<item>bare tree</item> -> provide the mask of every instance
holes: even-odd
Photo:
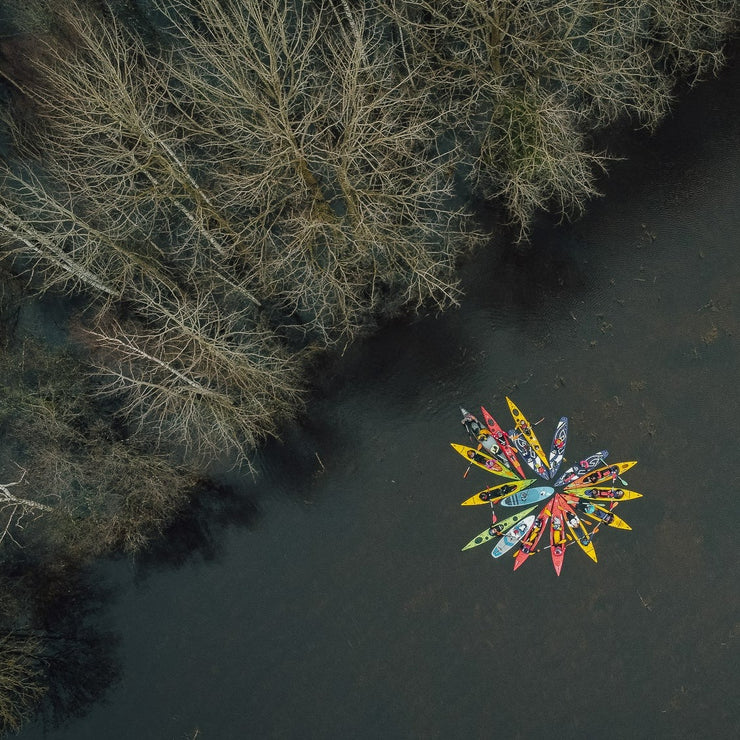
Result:
[[[126,390],[128,411],[143,414],[143,428],[156,429],[158,438],[183,440],[193,450],[244,449],[276,426],[268,417],[293,408],[300,395],[296,379],[301,357],[287,353],[265,327],[262,303],[283,329],[298,329],[321,346],[351,337],[378,314],[428,304],[442,307],[456,300],[455,262],[473,242],[453,189],[454,146],[442,154],[438,145],[440,112],[429,90],[413,83],[420,70],[403,70],[401,45],[389,37],[381,15],[324,2],[206,3],[178,2],[167,8],[178,53],[153,57],[140,41],[113,22],[102,22],[72,3],[59,14],[64,43],[45,45],[35,57],[22,87],[34,111],[27,131],[10,122],[17,139],[27,141],[30,129],[43,178],[28,168],[4,167],[9,196],[0,222],[6,247],[41,278],[42,285],[93,291],[99,296],[99,313],[109,315],[112,300],[128,305],[130,342],[121,333],[122,322],[105,320],[89,335],[102,347],[112,374],[108,389]]]
[[[0,638],[0,732],[18,731],[46,691],[46,687],[43,680],[44,674],[41,664],[42,640],[34,635],[25,635],[17,631],[10,631]]]
[[[51,506],[31,499],[19,496],[11,489],[23,482],[27,471],[22,469],[21,477],[16,481],[8,483],[0,483],[0,544],[6,537],[18,544],[13,534],[13,529],[23,529],[24,521],[37,518],[45,512],[53,511]]]
[[[592,153],[577,121],[580,117],[556,95],[537,88],[531,92],[515,93],[500,98],[497,116],[490,123],[481,142],[475,172],[478,183],[489,196],[503,198],[511,215],[522,227],[521,236],[526,235],[526,228],[538,211],[554,210],[566,216],[580,215],[587,200],[599,194],[596,185],[596,174],[606,160],[604,155]]]
[[[411,74],[399,74],[399,44],[386,37],[383,17],[363,11],[337,18],[330,3],[248,2],[222,4],[209,0],[203,3],[172,3],[162,9],[170,14],[177,53],[153,58],[140,41],[112,22],[103,23],[73,4],[59,18],[69,41],[47,47],[33,62],[35,114],[45,125],[35,127],[34,136],[52,173],[77,193],[88,219],[115,234],[131,234],[131,247],[160,259],[148,239],[193,280],[240,293],[259,306],[265,300],[282,311],[282,321],[327,344],[353,335],[373,314],[394,306],[447,305],[456,295],[454,263],[470,244],[454,196],[449,164],[455,152],[437,150],[437,101],[411,86]]]
[[[326,2],[180,0],[160,5],[170,20],[175,54],[170,72],[193,114],[184,124],[187,134],[223,166],[213,168],[214,198],[242,224],[245,242],[257,245],[261,290],[327,342],[356,332],[366,318],[389,304],[417,307],[427,301],[443,307],[456,299],[454,264],[471,242],[462,210],[455,204],[450,164],[455,158],[454,147],[441,155],[438,147],[440,111],[429,90],[413,85],[419,69],[403,70],[401,45],[388,34],[385,19],[371,10]]]
[[[61,36],[41,45],[22,72],[30,81],[17,84],[33,107],[27,131],[9,122],[26,157],[37,149],[45,172],[65,196],[65,205],[79,218],[81,213],[100,232],[119,242],[129,240],[128,248],[141,250],[141,259],[157,262],[175,261],[190,275],[205,271],[258,306],[260,302],[247,287],[250,277],[246,262],[239,263],[237,275],[229,274],[229,261],[236,254],[238,237],[193,176],[191,157],[178,122],[187,115],[172,97],[167,67],[146,50],[140,39],[120,26],[113,17],[104,21],[73,1],[56,11]]]
[[[258,330],[251,302],[244,307],[217,305],[210,292],[185,294],[158,263],[131,250],[117,231],[90,225],[87,214],[74,211],[28,172],[8,194],[17,200],[17,211],[0,205],[0,235],[6,235],[7,249],[31,264],[34,272],[40,272],[42,288],[60,284],[69,289],[80,287],[103,298],[97,313],[107,315],[111,298],[123,298],[135,309],[140,325],[132,318],[127,323],[134,337],[147,337],[146,349],[140,346],[136,363],[127,365],[141,374],[138,378],[129,373],[124,384],[118,362],[112,358],[112,349],[118,348],[122,359],[131,357],[132,343],[117,341],[121,326],[116,322],[98,322],[114,332],[108,339],[99,331],[90,333],[104,350],[96,355],[109,361],[114,382],[106,387],[133,393],[125,407],[133,416],[139,431],[156,431],[155,439],[169,445],[180,445],[212,455],[236,450],[243,460],[260,435],[275,430],[276,419],[284,412],[295,411],[299,402],[298,369],[301,359],[287,354],[275,336],[264,328]],[[176,379],[177,387],[162,404],[164,385],[154,386],[149,376],[161,377],[165,367],[170,369],[169,382]],[[219,408],[218,423],[210,423],[214,408]],[[158,412],[166,415],[159,423],[151,423]],[[173,403],[180,404],[180,412],[173,414]],[[195,413],[200,405],[206,415]]]
[[[34,278],[33,283],[38,290],[60,289],[69,292],[86,291],[109,300],[119,298],[134,285],[149,277],[165,282],[167,278],[154,260],[130,248],[136,237],[130,228],[112,223],[102,224],[79,206],[80,196],[65,181],[44,182],[29,166],[17,165],[13,167],[0,158],[0,176],[3,182],[3,201],[0,205],[0,245],[5,256],[15,257],[20,267]]]
[[[152,320],[145,324],[121,323],[111,316],[100,317],[98,328],[84,332],[92,341],[104,379],[103,393],[125,396],[123,412],[149,437],[166,441],[168,446],[182,447],[190,456],[206,459],[231,453],[241,462],[246,461],[261,437],[276,433],[278,420],[296,414],[302,405],[299,376],[300,358],[288,353],[269,330],[256,327],[237,313],[225,314],[204,295],[195,304],[175,304],[168,310],[159,302],[144,303],[142,295],[141,312],[151,311]]]
[[[466,122],[478,147],[473,156],[472,177],[477,187],[489,197],[501,197],[525,237],[534,212],[547,208],[563,213],[578,212],[594,193],[595,174],[603,164],[604,156],[591,150],[588,135],[626,115],[652,127],[668,112],[672,90],[679,75],[694,79],[717,70],[723,60],[722,46],[737,18],[735,4],[726,0],[631,0],[614,4],[585,0],[509,0],[493,3],[476,0],[386,0],[382,5],[405,37],[408,58],[433,57],[435,66],[453,72],[454,84],[438,88],[440,97],[446,93],[458,100],[459,119]]]
[[[32,122],[41,150],[42,179],[32,168],[1,164],[7,196],[0,208],[0,244],[37,278],[41,289],[59,286],[67,290],[84,289],[98,298],[98,314],[109,312],[112,299],[124,300],[135,316],[127,322],[136,336],[149,338],[148,351],[140,352],[136,364],[144,399],[152,399],[150,377],[171,367],[183,385],[163,404],[156,403],[145,411],[141,428],[151,429],[152,414],[167,409],[168,418],[157,425],[156,439],[175,443],[184,438],[186,447],[226,453],[233,448],[241,460],[259,435],[274,429],[277,414],[298,402],[297,376],[298,358],[286,354],[277,338],[263,327],[255,305],[260,303],[243,287],[244,273],[235,273],[209,223],[208,200],[170,144],[153,130],[157,100],[151,92],[156,74],[136,75],[133,57],[143,53],[136,41],[119,29],[100,24],[77,8],[79,15],[64,15],[65,29],[83,44],[73,52],[63,47],[46,49],[32,70],[43,80],[29,95],[44,125]],[[177,399],[191,410],[178,420],[193,422],[200,417],[192,407],[211,404],[219,393],[203,391],[202,378],[187,375],[213,371],[211,382],[223,389],[226,377],[231,382],[218,424],[201,423],[182,426],[171,423],[171,404]],[[118,347],[125,362],[131,348],[94,332],[110,359],[112,348]],[[181,219],[186,229],[171,226],[171,213],[187,207],[189,218]],[[133,388],[134,378],[122,385],[120,371],[113,369],[114,386]],[[18,140],[24,134],[15,120],[7,121]],[[264,396],[275,392],[270,413]],[[159,201],[168,201],[174,207],[163,213]],[[125,408],[142,410],[142,405],[133,401]],[[151,353],[153,348],[165,351],[164,359]],[[174,356],[170,349],[177,340],[182,342]],[[194,438],[205,433],[208,443]],[[188,388],[192,397],[182,399]]]
[[[9,484],[0,485],[0,524],[23,548],[43,537],[44,548],[64,560],[84,561],[110,549],[138,550],[168,523],[172,515],[186,503],[195,484],[194,474],[168,457],[124,434],[114,409],[102,405],[95,396],[89,373],[65,351],[51,352],[35,342],[27,340],[7,348],[0,357],[0,372],[5,382],[0,387],[0,423],[4,432],[0,463],[6,470],[17,458],[30,473]],[[23,494],[18,492],[22,480]]]

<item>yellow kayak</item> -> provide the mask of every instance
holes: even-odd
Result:
[[[489,503],[494,504],[509,496],[521,490],[534,482],[534,479],[525,479],[504,483],[496,486],[488,487],[463,501],[461,505],[475,505]]]
[[[549,470],[549,462],[548,457],[539,442],[531,426],[525,417],[511,399],[505,397],[516,426],[516,431],[524,436],[530,446],[540,459],[547,470]]]
[[[566,489],[566,494],[585,499],[603,501],[620,501],[633,500],[644,496],[640,493],[625,489],[613,487],[598,487]]]
[[[491,473],[510,479],[519,480],[519,476],[489,455],[482,452],[471,447],[454,443],[450,445],[471,463]]]
[[[596,522],[599,526],[604,525],[625,530],[632,530],[631,526],[627,524],[624,520],[617,516],[612,510],[606,509],[600,506],[594,505],[593,507],[604,515],[611,515],[611,520],[607,522],[604,517],[595,513],[583,512],[590,518]]]
[[[561,501],[562,507],[565,513],[564,517],[568,527],[573,535],[575,541],[584,552],[595,562],[597,562],[597,558],[590,534],[582,522],[573,508],[567,502]]]

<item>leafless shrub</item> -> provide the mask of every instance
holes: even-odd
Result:
[[[144,294],[139,297],[139,313],[149,319],[145,324],[132,321],[122,323],[111,316],[101,316],[96,329],[84,332],[94,346],[94,355],[105,380],[101,392],[123,397],[123,411],[146,437],[152,437],[169,449],[181,447],[189,457],[204,460],[233,453],[239,462],[245,462],[261,438],[276,431],[278,419],[286,418],[300,409],[302,400],[299,377],[300,359],[287,353],[268,330],[259,328],[236,313],[225,314],[205,295],[193,303],[168,305]]]
[[[31,635],[25,635],[16,631],[10,631],[0,638],[0,732],[17,731],[46,691],[41,664],[42,643],[40,639]]]
[[[356,332],[366,318],[391,298],[399,305],[417,307],[429,300],[443,307],[456,299],[454,263],[471,242],[460,221],[463,212],[454,205],[450,166],[456,151],[441,155],[436,149],[441,112],[429,89],[414,86],[417,69],[402,72],[400,43],[389,38],[384,19],[373,11],[344,4],[339,14],[331,3],[294,3],[283,0],[227,2],[182,0],[160,6],[168,16],[177,53],[170,71],[195,114],[183,125],[221,167],[213,167],[217,202],[238,216],[244,235],[241,243],[257,247],[261,290],[289,315],[300,315],[305,330],[319,334],[326,343]]]
[[[490,197],[502,197],[513,220],[522,225],[522,236],[537,211],[553,210],[567,216],[581,214],[587,200],[597,195],[596,169],[603,166],[606,157],[591,152],[573,119],[578,116],[555,95],[547,95],[539,90],[531,94],[513,95],[500,101],[497,113],[486,133],[473,174],[482,190]]]
[[[36,519],[44,513],[52,511],[52,507],[47,504],[19,495],[14,487],[23,483],[27,470],[21,470],[21,475],[18,480],[7,483],[0,483],[0,544],[7,538],[17,543],[13,533],[15,529],[23,529],[24,521]]]
[[[546,209],[564,213],[579,212],[594,193],[595,174],[603,163],[603,155],[589,150],[588,135],[628,115],[651,128],[666,114],[671,102],[672,90],[680,76],[695,79],[717,70],[723,61],[723,44],[737,20],[736,5],[728,0],[632,0],[616,3],[595,3],[588,0],[508,0],[492,3],[475,0],[387,0],[382,5],[404,35],[408,57],[431,56],[435,67],[452,72],[454,83],[438,89],[457,100],[460,120],[465,121],[474,143],[473,179],[488,197],[500,196],[525,237],[535,211]]]

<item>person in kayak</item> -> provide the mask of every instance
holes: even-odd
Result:
[[[483,427],[475,416],[469,412],[464,414],[461,422],[471,438],[485,445],[486,447],[495,446],[490,431]]]
[[[556,514],[553,517],[551,521],[551,528],[553,533],[552,546],[556,554],[559,555],[562,553],[565,541],[562,524],[562,520],[561,516]]]
[[[587,533],[582,528],[581,530],[582,522],[578,516],[570,512],[566,512],[566,516],[568,523],[572,530],[574,535],[579,539],[582,545],[587,546],[591,540]],[[577,534],[580,529],[581,534]]]
[[[592,514],[597,510],[593,503],[585,500],[580,500],[577,505],[576,508],[588,514]]]
[[[538,516],[524,542],[520,543],[520,550],[526,553],[531,552],[538,535],[543,526],[544,520],[543,516]]]
[[[480,454],[474,449],[471,448],[467,450],[466,455],[471,461],[474,461],[484,465],[491,459],[489,457]]]
[[[594,508],[593,515],[599,518],[601,522],[607,525],[611,524],[614,519],[614,514],[610,512],[603,511],[595,507]]]
[[[624,490],[617,488],[603,490],[601,489],[587,489],[584,494],[593,498],[616,499],[621,499],[624,495]]]
[[[495,512],[492,507],[491,516],[492,514],[491,525],[489,529],[489,534],[493,536],[502,536],[502,531],[497,526],[497,516]]]
[[[482,465],[489,470],[500,471],[503,469],[500,463],[493,459],[480,454],[474,449],[471,448],[467,450],[466,455],[469,459]]]

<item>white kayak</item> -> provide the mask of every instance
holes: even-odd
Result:
[[[501,556],[513,548],[526,534],[535,522],[535,515],[533,514],[528,516],[516,525],[505,534],[493,548],[491,553],[492,557],[497,558]]]

